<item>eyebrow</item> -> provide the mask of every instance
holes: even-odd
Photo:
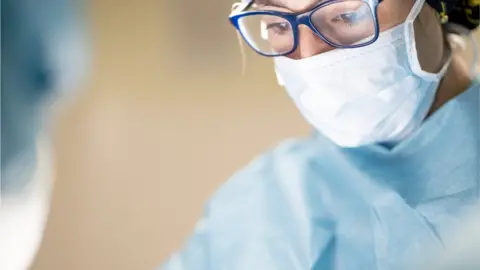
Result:
[[[290,9],[290,8],[286,3],[285,4],[286,0],[254,0],[253,2],[256,4],[267,6],[281,7],[282,8]],[[312,1],[312,3],[306,7],[311,7],[326,1],[327,0],[318,0],[314,1]]]
[[[256,4],[267,6],[269,6],[282,7],[287,8],[287,5],[286,5],[284,0],[254,0],[256,1],[252,1]]]

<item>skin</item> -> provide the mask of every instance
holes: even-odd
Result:
[[[444,65],[446,60],[451,53],[450,47],[447,42],[439,19],[435,10],[426,4],[425,5],[414,23],[416,41],[419,61],[423,69],[428,72],[437,73]],[[453,54],[453,60],[440,84],[434,101],[429,113],[431,115],[450,100],[467,90],[471,83],[465,63],[460,56]],[[404,22],[411,10],[415,2],[414,0],[385,0],[378,7],[378,14],[380,30],[384,31]],[[300,41],[297,50],[288,57],[295,59],[299,59],[311,57],[334,49],[324,42],[306,26],[300,26]],[[309,10],[320,2],[313,0],[260,0],[255,1],[266,8],[292,12],[297,13],[301,13]]]

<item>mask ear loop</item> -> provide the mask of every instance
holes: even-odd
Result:
[[[242,76],[245,76],[246,72],[246,62],[247,62],[245,50],[243,42],[243,39],[239,31],[238,30],[236,31],[238,42],[240,47],[240,51],[242,60],[242,68],[241,72]],[[243,4],[241,3],[234,3],[232,6],[232,12],[240,6]]]

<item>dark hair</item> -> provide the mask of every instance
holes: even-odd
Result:
[[[428,4],[438,11],[441,17],[444,22],[449,22],[459,24],[471,30],[478,28],[480,23],[480,0],[427,0]]]

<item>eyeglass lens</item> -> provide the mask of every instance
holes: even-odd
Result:
[[[336,1],[313,11],[310,17],[311,22],[314,27],[329,42],[338,46],[349,46],[360,43],[365,43],[369,42],[374,38],[375,30],[375,21],[372,10],[366,2],[359,0],[346,0],[342,1]],[[239,19],[240,30],[247,41],[254,49],[261,53],[268,55],[278,55],[285,54],[292,51],[295,45],[295,31],[291,23],[286,19],[280,16],[263,14],[246,15]],[[298,42],[302,42],[302,37],[300,34]],[[253,7],[257,10],[262,10],[261,7]]]

